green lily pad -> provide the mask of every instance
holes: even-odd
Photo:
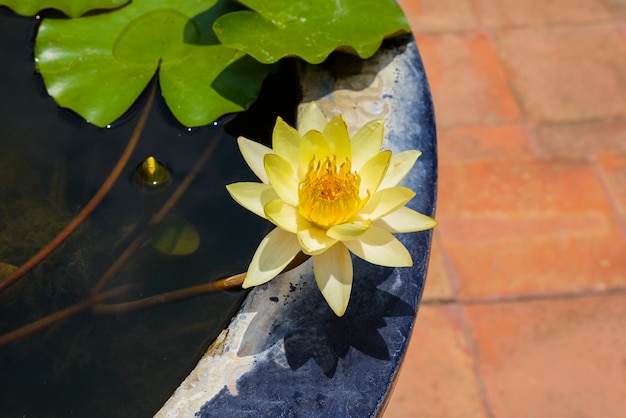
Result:
[[[313,64],[321,63],[334,49],[354,53],[363,58],[371,57],[380,46],[384,38],[410,32],[410,28],[401,10],[394,0],[325,0],[305,1],[283,0],[238,0],[251,9],[229,13],[216,20],[214,24],[214,30],[222,44],[243,51],[264,63],[273,63],[286,56],[297,56]]]
[[[182,217],[172,214],[168,214],[165,218],[152,232],[150,241],[155,249],[161,253],[169,255],[186,255],[194,253],[198,248],[200,244],[200,238],[198,233],[194,226]]]
[[[167,104],[174,116],[184,125],[190,127],[206,125],[224,114],[244,110],[257,98],[263,80],[274,68],[263,65],[243,53],[220,44],[211,27],[217,17],[232,10],[232,4],[226,0],[133,0],[132,4],[112,12],[73,19],[45,19],[40,26],[35,45],[35,58],[48,92],[60,106],[70,108],[90,122],[101,127],[108,125],[121,116],[135,101],[158,70],[161,90]]]
[[[77,17],[82,15],[88,11],[100,9],[110,9],[119,7],[130,2],[130,0],[0,0],[0,6],[6,6],[16,13],[26,16],[33,16],[45,9],[51,8],[59,10],[71,17]]]

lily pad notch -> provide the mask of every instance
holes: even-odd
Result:
[[[372,56],[386,38],[411,32],[401,10],[394,0],[318,0],[314,1],[271,0],[107,0],[0,0],[0,6],[4,5],[18,13],[30,16],[47,8],[55,8],[67,14],[70,18],[43,18],[35,42],[36,64],[48,92],[61,107],[69,108],[94,125],[104,128],[121,117],[133,104],[157,72],[163,97],[174,117],[185,127],[195,127],[209,124],[226,114],[245,110],[257,99],[265,76],[277,70],[276,63],[286,57],[297,57],[314,64],[322,63],[334,50],[349,52],[364,58]]]

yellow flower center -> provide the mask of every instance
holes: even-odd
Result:
[[[351,163],[348,159],[338,167],[334,155],[332,159],[328,158],[323,162],[312,160],[309,165],[303,180],[299,183],[299,210],[300,214],[321,228],[326,228],[346,222],[361,208],[367,199],[361,199],[359,195],[361,177],[356,173],[351,171]]]

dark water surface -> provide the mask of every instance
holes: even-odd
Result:
[[[224,328],[243,299],[243,292],[222,292],[134,313],[99,315],[86,311],[17,341],[0,347],[0,417],[146,417],[154,414],[192,368],[215,336]],[[0,7],[0,263],[20,266],[57,234],[94,195],[122,153],[146,101],[144,96],[124,118],[108,129],[95,128],[68,110],[60,109],[47,94],[40,77],[36,75],[32,52],[37,20],[20,17]],[[208,144],[224,131],[220,124],[189,130],[175,122],[157,93],[146,127],[126,169],[109,194],[85,223],[54,254],[0,296],[0,335],[83,300],[104,273],[181,182]],[[137,286],[114,301],[125,301],[195,285],[244,271],[268,224],[239,206],[228,195],[224,186],[232,182],[256,180],[240,156],[234,137],[225,133],[208,162],[171,212],[186,221],[199,233],[200,247],[190,255],[168,255],[157,252],[149,242],[141,246],[104,289],[110,289],[127,283]],[[134,167],[151,154],[170,168],[173,182],[163,193],[143,194],[132,182]],[[241,131],[250,130],[249,120],[242,118],[235,127]]]

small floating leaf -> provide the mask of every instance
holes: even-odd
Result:
[[[165,218],[153,231],[151,235],[151,242],[153,247],[158,251],[164,254],[171,255],[186,255],[194,253],[198,248],[200,244],[199,234],[192,224],[183,218],[177,215],[169,214]]]
[[[253,10],[238,11],[226,14],[215,21],[214,28],[216,35],[223,44],[243,51],[264,63],[273,63],[286,56],[298,56],[311,63],[320,63],[333,51],[337,49],[358,54],[362,59],[372,56],[380,46],[384,38],[410,32],[408,24],[400,8],[394,0],[327,0],[305,1],[283,0],[238,0],[243,4]]]
[[[135,174],[135,181],[141,188],[151,190],[163,189],[163,188],[171,183],[171,176],[167,168],[160,162],[153,157],[150,156],[136,167]]]
[[[33,16],[45,9],[51,8],[59,10],[71,17],[77,17],[82,15],[88,11],[99,9],[109,9],[119,7],[130,2],[130,0],[0,0],[0,6],[7,6],[16,13],[26,16]]]
[[[44,19],[38,31],[35,48],[37,65],[49,93],[60,106],[70,108],[95,125],[103,127],[118,119],[135,101],[158,69],[162,94],[175,117],[187,127],[206,125],[226,113],[241,111],[250,106],[259,94],[263,78],[275,68],[262,65],[245,54],[224,46],[218,42],[211,27],[217,17],[233,9],[227,0],[192,0],[183,2],[175,0],[133,0],[130,5],[111,12],[74,19]],[[225,88],[231,85],[239,86],[235,89]]]

